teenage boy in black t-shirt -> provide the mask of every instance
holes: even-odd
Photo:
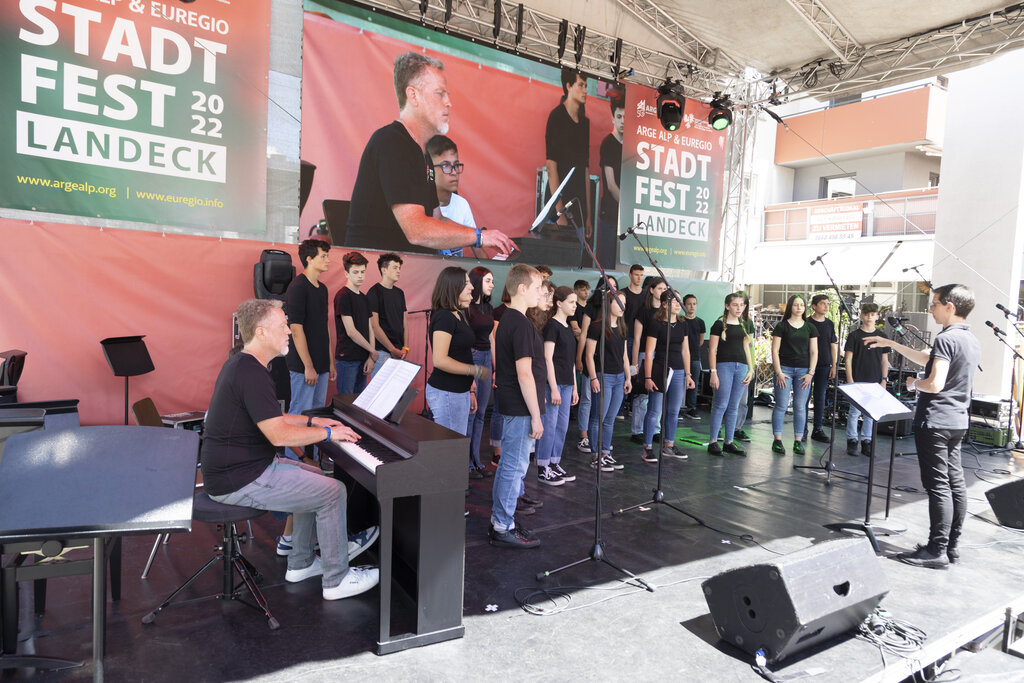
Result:
[[[583,211],[586,239],[591,239],[593,231],[590,210],[592,204],[589,177],[589,120],[584,112],[587,95],[586,78],[576,69],[564,68],[560,71],[563,94],[561,103],[552,110],[547,120],[545,133],[546,164],[548,175],[549,193],[554,193],[571,169],[575,168],[575,172],[559,198],[553,210],[562,211],[565,203],[573,199],[583,202]],[[564,214],[557,218],[558,225],[568,226],[568,219]]]
[[[813,313],[808,320],[818,330],[818,348],[817,363],[812,381],[812,395],[814,403],[814,419],[811,437],[815,441],[827,443],[830,439],[823,430],[823,423],[829,380],[835,379],[837,373],[838,339],[833,322],[826,317],[831,303],[828,294],[818,294],[813,297],[811,305]]]
[[[892,348],[913,362],[925,366],[923,379],[909,378],[906,389],[919,392],[914,421],[914,436],[923,485],[929,497],[930,530],[928,544],[897,556],[902,562],[916,566],[940,569],[959,561],[958,543],[967,511],[967,494],[960,454],[961,442],[969,426],[969,415],[974,373],[980,359],[980,346],[965,320],[974,308],[974,295],[965,285],[949,284],[933,290],[930,309],[933,319],[944,328],[935,338],[930,353],[916,350],[887,339],[871,337],[864,343]]]
[[[392,253],[385,253],[379,257],[377,263],[381,278],[380,282],[372,286],[367,295],[367,299],[371,317],[370,326],[379,355],[373,368],[371,378],[382,368],[386,360],[393,357],[404,361],[409,352],[408,337],[407,312],[404,293],[396,284],[401,275],[402,258]]]
[[[856,382],[879,383],[885,389],[889,370],[888,349],[881,347],[868,348],[863,341],[867,338],[876,336],[885,337],[885,333],[877,329],[878,305],[873,303],[866,303],[861,306],[860,317],[861,326],[848,335],[844,355],[846,383]],[[851,401],[849,408],[846,433],[847,437],[847,452],[856,456],[858,444],[858,419],[863,418],[863,425],[860,430],[860,449],[864,455],[869,456],[871,452],[871,438],[874,421],[867,413],[862,413]]]
[[[325,404],[329,383],[336,379],[335,368],[331,361],[331,343],[328,321],[328,293],[326,285],[319,282],[319,277],[330,268],[330,244],[317,239],[307,239],[299,245],[299,258],[305,271],[290,283],[285,295],[285,312],[288,318],[292,335],[292,341],[286,359],[291,381],[291,400],[288,413],[297,414],[314,407],[321,407]]]
[[[697,396],[702,369],[700,348],[704,345],[707,328],[704,320],[696,316],[698,301],[694,294],[686,294],[683,299],[684,318],[688,327],[689,350],[690,356],[690,375],[696,384],[694,388],[687,390],[686,395],[684,416],[694,420],[701,419],[696,408]]]
[[[498,324],[495,336],[495,364],[498,369],[496,395],[503,417],[501,456],[494,478],[492,495],[493,503],[489,536],[491,545],[506,547],[526,548],[538,546],[541,542],[516,524],[514,516],[522,482],[529,465],[530,439],[540,439],[543,433],[542,420],[546,371],[542,341],[533,324],[525,315],[527,309],[537,306],[543,293],[543,281],[537,270],[524,264],[517,264],[509,270],[505,287],[510,296],[510,301]]]
[[[365,279],[368,260],[360,253],[353,250],[342,257],[348,283],[335,295],[334,304],[337,343],[335,356],[337,372],[337,389],[339,394],[359,393],[365,388],[367,376],[371,373],[379,355],[374,347],[370,326],[370,313],[367,298],[360,290]]]

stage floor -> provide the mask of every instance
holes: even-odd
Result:
[[[140,619],[211,556],[215,530],[199,523],[190,535],[177,535],[161,548],[148,580],[139,580],[153,537],[125,538],[122,599],[108,609],[106,676],[111,681],[313,681],[363,677],[390,680],[462,681],[500,677],[515,680],[632,680],[657,677],[683,681],[760,681],[747,655],[719,642],[699,583],[724,570],[752,564],[845,534],[828,531],[826,523],[863,520],[867,486],[864,478],[836,472],[827,487],[823,471],[793,469],[794,464],[816,465],[825,448],[814,442],[807,456],[784,456],[771,454],[770,409],[756,406],[747,457],[711,458],[703,446],[682,442],[689,460],[665,462],[663,484],[666,499],[705,524],[661,504],[614,516],[611,512],[650,499],[658,466],[640,461],[640,447],[629,442],[627,423],[617,420],[613,454],[626,468],[603,476],[601,535],[607,559],[656,587],[651,593],[631,583],[607,564],[589,561],[539,582],[536,574],[588,557],[595,540],[595,475],[570,439],[562,464],[579,478],[561,487],[539,486],[532,466],[526,487],[545,506],[521,522],[543,540],[539,549],[496,549],[487,544],[491,479],[471,481],[466,527],[465,638],[381,657],[374,655],[378,591],[334,603],[321,600],[319,580],[287,585],[283,579],[286,560],[276,556],[274,540],[280,525],[267,514],[254,522],[256,539],[243,552],[267,577],[263,590],[282,629],[270,632],[263,616],[239,604],[214,602],[169,609],[147,626]],[[997,527],[983,492],[1024,473],[1024,453],[975,454],[969,447],[964,454],[971,503],[961,545],[963,562],[947,571],[921,569],[880,558],[891,591],[880,606],[928,633],[924,648],[908,659],[885,654],[868,642],[848,637],[794,656],[774,671],[780,675],[819,670],[813,681],[898,680],[1001,624],[1006,607],[1024,608],[1024,563],[1019,562],[1024,533]],[[49,580],[47,612],[39,619],[31,614],[31,582],[21,583],[20,652],[87,660],[81,669],[37,674],[40,680],[89,680],[92,676],[90,585],[88,576]],[[902,536],[878,537],[886,554],[910,548],[927,538],[928,515],[911,438],[898,439],[895,479],[890,519],[909,528]],[[890,441],[883,437],[872,507],[874,521],[882,521]],[[993,665],[1000,681],[1024,680],[1022,660],[1002,655]],[[869,459],[845,454],[845,437],[838,433],[837,468],[866,474]],[[706,441],[707,412],[700,421],[682,420],[678,440]],[[216,591],[220,575],[209,572],[195,596]],[[536,613],[525,612],[516,600],[531,601]],[[32,671],[8,672],[26,678]]]

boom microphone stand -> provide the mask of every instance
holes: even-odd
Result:
[[[794,465],[794,469],[824,470],[826,474],[826,485],[831,485],[831,473],[836,470],[834,462],[834,447],[836,428],[836,420],[838,412],[838,390],[839,384],[838,361],[837,357],[837,369],[836,376],[832,389],[832,409],[829,443],[827,448],[828,456],[828,461],[825,466],[817,465]],[[839,323],[837,337],[842,342],[844,333],[844,318],[852,324],[853,316],[851,309],[831,274],[824,260],[825,254],[821,254],[811,265],[815,262],[820,263],[828,278],[832,288],[837,295],[840,310]],[[861,476],[857,473],[848,473]]]
[[[637,242],[651,264],[659,275],[663,279],[670,294],[670,299],[662,306],[668,306],[668,314],[666,318],[664,340],[666,357],[659,385],[663,392],[663,400],[661,414],[661,424],[662,444],[664,444],[668,421],[667,401],[669,364],[667,359],[671,332],[671,305],[673,299],[682,303],[677,292],[672,288],[667,277],[649,251],[636,235],[635,227],[627,230],[627,234],[631,234]],[[665,495],[662,486],[664,456],[662,452],[658,458],[657,482],[650,499],[637,504],[614,511],[612,516],[617,515],[652,504],[659,504],[664,505],[692,519],[702,526],[707,526],[704,521],[693,514],[665,500]],[[689,343],[685,338],[683,343]]]
[[[597,441],[597,458],[595,496],[594,538],[590,553],[585,557],[554,569],[540,572],[535,577],[539,581],[552,575],[590,561],[601,562],[638,583],[647,590],[653,592],[655,588],[639,577],[609,560],[605,555],[601,534],[602,505],[601,490],[602,473],[600,463],[600,445],[603,434],[605,387],[604,383],[605,349],[606,343],[605,336],[602,332],[599,336],[598,347],[598,356],[601,361],[598,376],[601,388],[597,401],[597,408],[600,418],[598,422]],[[593,260],[605,283],[609,282],[610,278],[598,260],[591,246],[586,242],[583,230],[577,223],[570,209],[576,200],[566,203],[561,213],[567,216],[581,243]],[[608,298],[606,294],[602,294],[602,309],[601,326],[607,319]],[[549,201],[549,205],[554,203],[572,172],[571,170],[562,185]],[[623,312],[626,304],[618,293],[614,294]],[[550,209],[548,205],[544,210],[545,216]]]

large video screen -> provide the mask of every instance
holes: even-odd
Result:
[[[301,221],[305,228],[326,217],[336,246],[483,258],[495,257],[497,248],[475,249],[474,232],[465,231],[444,246],[424,240],[405,224],[385,226],[379,211],[367,209],[369,203],[380,205],[379,187],[405,174],[418,189],[432,173],[436,190],[461,226],[469,208],[474,226],[508,234],[519,250],[513,257],[525,262],[570,267],[594,266],[580,242],[580,232],[605,267],[618,268],[621,251],[627,265],[640,259],[630,242],[620,242],[619,182],[628,199],[629,215],[639,208],[651,215],[650,193],[638,194],[632,184],[645,175],[636,159],[637,131],[623,130],[627,119],[636,124],[636,94],[628,105],[624,87],[590,78],[579,93],[579,84],[562,86],[562,71],[418,27],[375,17],[373,25],[355,14],[335,14],[335,18],[308,12],[305,18],[303,64],[302,159],[317,166]],[[409,51],[442,61],[449,101],[446,136],[458,149],[443,156],[402,151],[409,164],[394,167],[395,145],[417,137],[404,131],[393,77],[396,58]],[[714,248],[695,248],[693,241],[681,242],[666,231],[664,216],[683,209],[660,203],[650,231],[663,267],[702,269],[710,252],[717,254],[718,228],[700,231],[702,243],[715,242]],[[699,206],[695,187],[691,208],[701,208],[713,224],[718,204],[703,193],[720,195],[724,151],[719,139],[707,146],[716,163],[706,166]],[[530,229],[556,182],[563,179],[567,168],[575,169],[555,208],[568,206],[573,222],[548,213],[535,230]],[[660,163],[641,182],[663,186],[676,170]],[[676,136],[667,143],[682,152],[674,160],[688,159],[682,149],[695,135]],[[622,178],[623,140],[633,146],[625,156],[629,171]],[[658,97],[654,90],[631,85],[647,95],[649,102]],[[652,161],[658,153],[656,141],[647,147]],[[643,126],[657,125],[649,116]]]

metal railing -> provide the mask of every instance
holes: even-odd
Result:
[[[813,238],[813,231],[810,225],[811,210],[815,207],[849,204],[863,204],[860,237],[910,236],[934,234],[935,230],[938,193],[938,188],[932,188],[917,195],[889,198],[868,196],[861,198],[857,197],[806,202],[796,206],[766,207],[763,214],[761,242],[804,240]]]

